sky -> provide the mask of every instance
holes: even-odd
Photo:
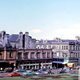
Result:
[[[80,0],[0,0],[0,31],[4,30],[8,34],[19,34],[20,31],[22,31],[24,35],[25,32],[29,32],[29,35],[32,36],[32,37],[40,40],[41,39],[53,39],[57,37],[64,39],[75,39],[76,36],[80,36]]]

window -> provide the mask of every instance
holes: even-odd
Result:
[[[79,52],[79,56],[80,58],[80,54]]]
[[[46,52],[43,52],[43,58],[46,58]]]
[[[28,59],[28,52],[27,52],[25,53],[24,54],[24,59]]]
[[[59,56],[59,52],[57,52],[56,54],[57,58]]]
[[[64,49],[64,46],[62,46],[62,49]]]
[[[76,52],[76,56],[77,58],[77,54]]]
[[[48,49],[48,45],[46,45],[46,49]]]
[[[50,58],[50,52],[47,52],[47,58]]]
[[[13,56],[12,52],[11,51],[9,57],[12,58]]]
[[[18,54],[18,59],[22,59],[22,55],[20,51]]]
[[[64,51],[66,49],[65,45],[64,47]]]
[[[35,57],[35,53],[33,52],[31,52],[31,59],[34,59]]]
[[[53,45],[51,45],[51,48],[53,48]]]
[[[40,59],[40,52],[37,52],[37,59]]]
[[[41,46],[42,50],[44,48],[42,44]]]
[[[78,57],[78,53],[76,53],[76,57]]]
[[[66,51],[68,48],[68,46],[66,46]]]

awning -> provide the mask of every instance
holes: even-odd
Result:
[[[43,63],[43,65],[46,65],[51,64],[53,63]]]
[[[67,63],[68,68],[69,67],[73,67],[73,64],[75,63]]]
[[[21,64],[21,66],[30,66],[28,65],[32,66],[35,65],[39,65],[39,63],[35,63],[37,64]],[[44,65],[49,65],[53,63],[51,63],[41,63]]]
[[[0,63],[7,63],[7,61],[0,61]]]
[[[52,63],[64,64],[67,64],[67,62],[65,62],[53,61]]]
[[[40,64],[22,64],[19,66],[28,66],[31,65],[29,66],[38,65]]]

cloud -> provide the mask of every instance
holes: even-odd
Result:
[[[70,39],[73,38],[71,39],[75,38],[75,37],[80,35],[80,24],[77,24],[73,25],[72,29],[71,27],[69,28],[63,28],[54,30],[53,33],[54,33],[56,37],[60,37],[64,38],[68,39],[66,38]]]
[[[80,27],[80,23],[76,24],[72,27]]]
[[[32,33],[41,33],[42,31],[38,29],[34,29],[34,30],[29,31]]]

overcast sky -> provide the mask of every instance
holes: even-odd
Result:
[[[21,30],[24,34],[26,31],[30,33],[28,34],[34,38],[39,39],[54,39],[55,37],[59,37],[63,39],[75,39],[75,36],[80,36],[80,0],[0,0],[0,31],[4,30],[7,32],[5,33],[12,34],[18,34]]]

